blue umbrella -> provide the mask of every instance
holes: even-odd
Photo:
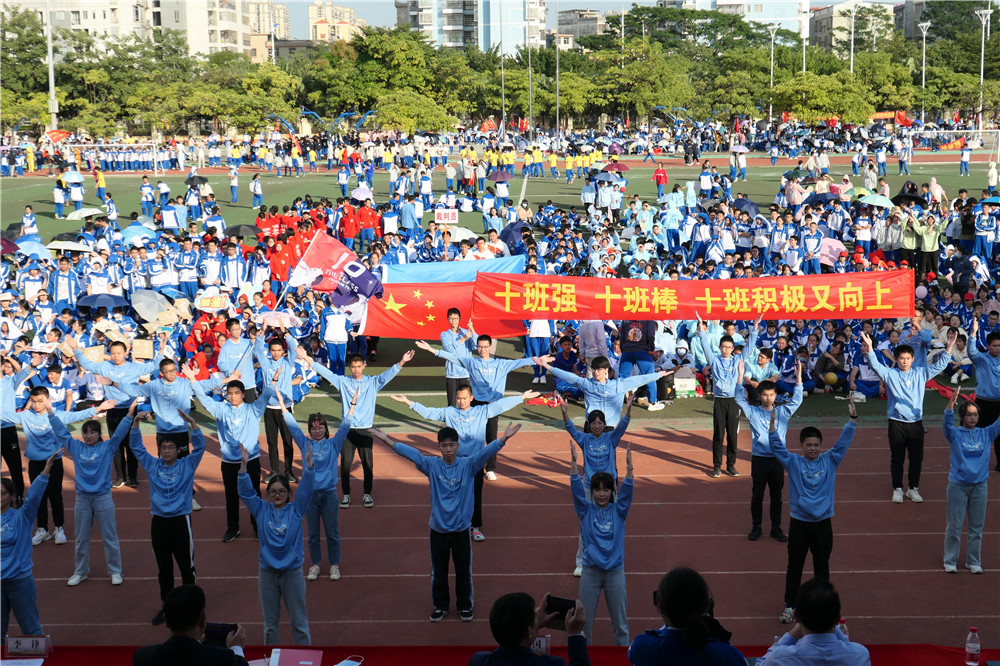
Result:
[[[35,242],[42,243],[42,238],[37,234],[27,234],[20,237],[17,242],[20,243],[31,242]]]
[[[520,220],[512,223],[505,227],[500,233],[500,237],[511,249],[522,238],[522,229],[526,228],[530,229],[531,227],[526,223]]]
[[[992,204],[996,205],[1000,204],[1000,197],[996,196],[992,196],[982,200],[981,203]]]
[[[153,238],[155,233],[140,224],[133,223],[127,227],[122,232],[122,236],[123,242],[127,245],[131,245],[132,240],[139,237],[146,238]]]
[[[62,179],[64,183],[80,183],[84,182],[85,178],[80,172],[76,171],[70,171],[62,174]]]
[[[51,261],[53,258],[52,252],[38,241],[23,241],[18,243],[18,252],[26,256],[37,255],[39,259],[46,259]]]
[[[738,198],[733,202],[732,207],[737,210],[748,213],[751,218],[761,214],[759,208],[753,201],[746,198]]]
[[[806,205],[811,205],[817,203],[823,203],[837,199],[839,199],[839,195],[827,192],[828,193],[812,193],[802,202]]]
[[[93,308],[104,307],[110,309],[117,307],[129,307],[129,301],[122,297],[110,294],[97,294],[82,297],[77,302],[78,306]]]

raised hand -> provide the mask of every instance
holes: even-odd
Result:
[[[348,416],[353,416],[361,388],[359,384],[351,400],[350,407],[348,411]]]
[[[776,415],[777,411],[773,406],[770,412],[770,417],[769,432],[776,432]]]
[[[65,451],[65,448],[60,448],[48,458],[43,469],[42,474],[49,475],[55,460]]]
[[[373,427],[368,430],[368,434],[374,438],[381,441],[391,448],[393,444],[391,440],[386,433],[381,430]]]
[[[136,414],[138,407],[138,400],[133,400],[128,410],[128,417],[134,418]]]
[[[240,448],[241,452],[241,460],[240,473],[246,473],[249,456],[247,448],[241,444]]]
[[[99,384],[107,386],[111,386],[114,384],[114,380],[108,377],[99,376],[95,378]]]
[[[416,347],[433,354],[436,350],[429,344],[423,340],[418,340],[414,343]]]
[[[848,409],[849,415],[851,419],[857,419],[858,415],[857,414],[853,392],[849,394],[848,401]],[[957,396],[957,391],[955,395]]]
[[[180,417],[188,424],[194,427],[197,427],[197,423],[194,418],[190,416],[187,412],[184,412],[181,408],[177,408],[177,412]]]
[[[181,372],[188,380],[192,382],[197,381],[197,375],[192,367],[184,363],[181,367]]]
[[[631,450],[631,446],[629,442],[626,448],[626,478],[633,478],[633,464]]]
[[[539,396],[541,394],[537,391],[531,390],[527,390],[522,393],[521,396],[524,401],[530,400]]]
[[[299,345],[296,352],[299,359],[305,361],[309,361],[311,360],[306,349],[301,345]]]
[[[956,404],[961,391],[961,386],[957,386],[948,404],[947,409],[952,410]]]
[[[413,402],[404,395],[400,394],[395,394],[390,396],[392,400],[405,404],[408,406]]]
[[[117,402],[118,401],[111,399],[104,401],[95,407],[96,411],[100,412],[104,412],[108,411],[116,406]]]
[[[278,365],[275,370],[274,374],[272,378],[271,383],[276,386],[284,366]]]
[[[802,384],[802,367],[803,365],[801,361],[796,361],[796,372],[797,384]]]
[[[501,438],[505,442],[507,441],[522,428],[521,424],[516,424],[510,421],[505,428],[504,434]]]
[[[407,363],[413,359],[415,355],[415,350],[411,349],[404,353],[400,362],[399,363],[400,367],[404,366]]]

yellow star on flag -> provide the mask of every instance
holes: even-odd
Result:
[[[425,302],[425,306],[430,309],[433,309],[434,307],[434,302],[429,300]]]
[[[390,294],[388,299],[385,303],[385,310],[392,311],[401,316],[401,309],[407,305],[404,303],[400,303],[395,301],[393,294]]]
[[[413,291],[413,297],[417,299],[423,298],[422,297],[422,292],[418,289]]]
[[[432,314],[426,316],[427,321],[431,322],[435,321],[436,317]]]
[[[416,325],[421,326],[425,326],[425,323],[422,321],[420,321],[416,323],[418,324]]]

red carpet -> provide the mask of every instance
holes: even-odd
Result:
[[[364,666],[464,666],[477,648],[468,646],[413,646],[349,647],[339,646],[324,649],[323,666],[333,666],[353,654],[365,657]],[[952,666],[963,663],[964,649],[927,645],[869,645],[873,666]],[[55,649],[45,661],[46,666],[130,666],[135,647],[82,647],[62,646]],[[605,646],[590,647],[591,662],[595,665],[624,666],[628,664],[625,649]],[[248,660],[258,659],[270,654],[270,648],[256,646],[245,649]],[[764,646],[740,647],[744,655],[751,657],[761,656],[766,650]],[[1000,649],[987,650],[983,649],[981,664],[1000,659]],[[553,654],[566,657],[566,647],[553,647]],[[16,660],[4,660],[5,664],[17,664]]]

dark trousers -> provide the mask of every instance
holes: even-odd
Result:
[[[48,528],[48,505],[51,505],[54,528],[59,528],[64,526],[64,507],[62,495],[62,485],[64,470],[62,458],[57,458],[53,463],[49,476],[49,481],[37,513],[37,524],[39,528]],[[43,472],[47,460],[28,460],[28,479],[32,482]]]
[[[469,380],[466,378],[446,378],[447,406],[454,406],[457,389],[463,384],[467,385]]]
[[[116,479],[127,482],[138,482],[138,460],[128,444],[128,436],[121,443],[118,450],[113,457]],[[109,410],[106,414],[107,426],[109,435],[114,433],[120,423],[128,415],[128,409],[117,408]]]
[[[915,249],[900,248],[900,261],[906,261],[911,268],[918,267],[918,251]]]
[[[25,490],[24,486],[23,465],[16,427],[10,426],[0,429],[0,453],[6,465],[14,486],[14,496],[12,500],[12,506],[19,507],[23,500]]]
[[[343,446],[341,454],[341,465],[340,469],[342,493],[346,495],[350,495],[350,471],[356,451],[360,459],[363,471],[363,493],[371,495],[373,487],[373,438],[364,430],[351,429],[348,434]]]
[[[497,439],[498,433],[498,416],[494,416],[487,420],[486,429],[486,438],[485,442],[487,445]],[[496,470],[497,458],[495,454],[487,462],[485,466],[486,471],[491,472]],[[486,405],[490,405],[488,401],[473,400],[471,406]]]
[[[938,258],[938,253],[935,251],[925,252],[927,251],[920,251],[919,258],[919,269],[915,274],[918,280],[920,275],[924,275],[929,272],[933,272],[936,270]]]
[[[812,552],[814,577],[829,580],[829,561],[833,545],[832,522],[830,518],[817,522],[808,522],[791,518],[788,536],[788,560],[784,601],[787,606],[794,607],[801,581],[802,573],[807,553]]]
[[[734,467],[737,459],[737,442],[739,410],[734,397],[723,397],[715,396],[713,406],[713,467],[721,469],[723,457],[723,440],[726,440],[726,458],[728,467]]]
[[[244,403],[252,403],[256,401],[257,397],[257,391],[255,387],[250,387],[245,389],[244,396]]]
[[[471,536],[469,530],[445,533],[430,529],[430,540],[432,567],[432,601],[435,609],[447,611],[450,607],[450,599],[448,583],[449,567],[449,554],[455,566],[455,582],[456,608],[460,611],[473,609],[473,594]]]
[[[151,542],[157,566],[161,601],[165,600],[167,595],[174,587],[173,561],[176,561],[183,585],[196,584],[196,575],[193,556],[194,543],[191,528],[190,513],[185,515],[171,517],[153,516],[151,524]]]
[[[777,458],[754,455],[751,461],[752,494],[751,505],[752,526],[760,527],[762,523],[763,501],[765,488],[769,488],[771,527],[776,528],[781,526],[782,494],[784,482],[784,470]]]
[[[284,456],[284,476],[292,475],[292,468],[294,457],[294,442],[280,409],[268,409],[264,410],[264,422],[270,471],[281,473],[278,444],[278,438],[280,434]]]
[[[471,523],[472,527],[477,528],[481,528],[483,524],[482,513],[482,500],[485,472],[481,469],[475,474],[474,481],[474,510]]]
[[[237,478],[239,473],[240,463],[223,462],[221,464],[221,470],[225,496],[227,531],[238,531],[240,522],[239,515],[240,500],[238,495]],[[261,470],[259,457],[248,461],[247,471],[259,498],[261,494],[260,489]],[[251,525],[256,529],[256,519],[251,515]]]
[[[1000,416],[1000,401],[988,400],[977,397],[976,402],[980,415],[977,427],[983,428],[995,423]],[[998,436],[993,443],[997,461],[996,469],[1000,471],[1000,436]]]
[[[902,488],[903,466],[905,458],[909,455],[908,482],[908,488],[915,488],[919,487],[924,449],[924,429],[921,421],[910,423],[889,419],[888,424],[888,435],[891,455],[890,468],[892,484],[892,488]]]

